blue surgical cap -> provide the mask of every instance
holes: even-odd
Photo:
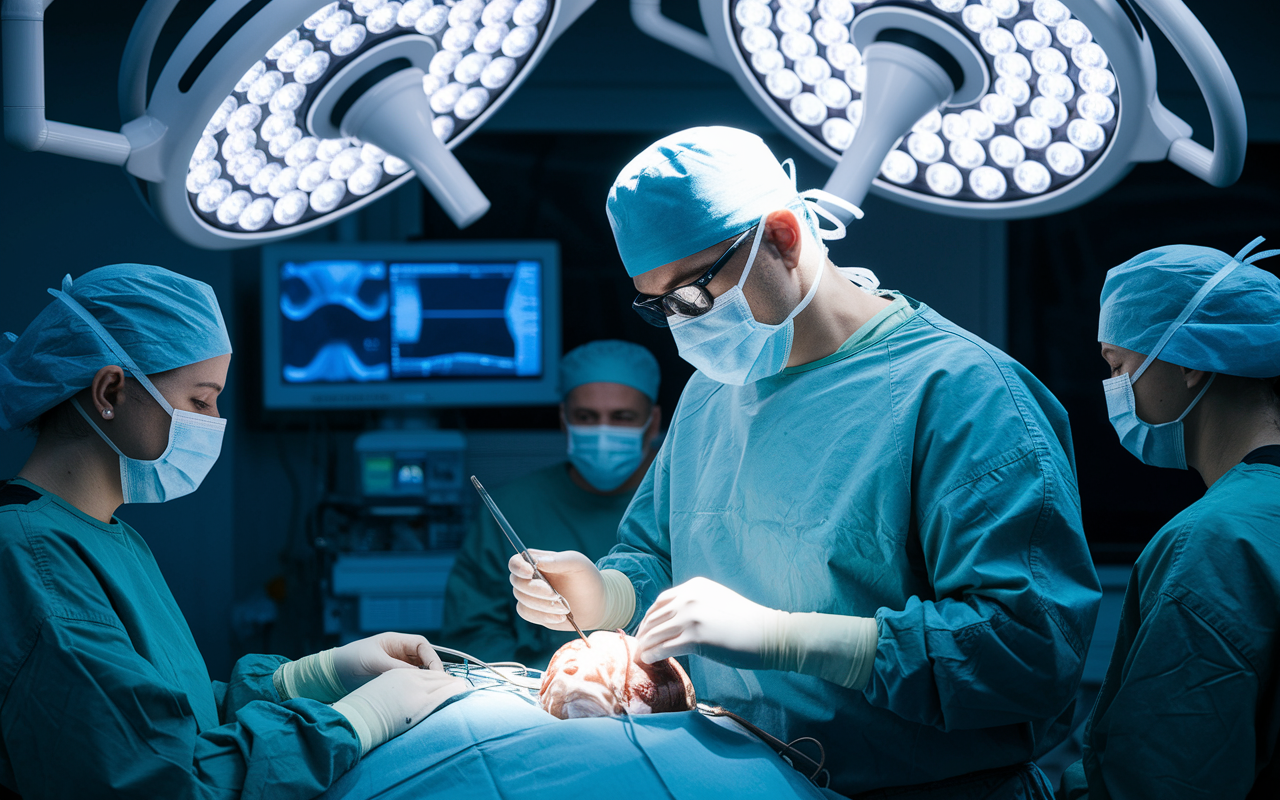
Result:
[[[620,340],[596,340],[575,348],[564,356],[561,363],[561,384],[562,396],[566,396],[575,388],[586,383],[599,382],[619,383],[634,388],[656,403],[660,381],[659,366],[654,356],[643,346]]]
[[[231,353],[229,334],[212,287],[160,267],[135,264],[118,264],[91,270],[75,281],[64,277],[62,291],[88,311],[147,376]],[[55,298],[18,337],[8,333],[0,338],[0,429],[17,429],[90,385],[97,371],[108,364],[124,366],[95,331],[65,301]]]
[[[606,210],[622,260],[631,278],[691,255],[752,228],[766,213],[789,207],[803,209],[794,181],[759,136],[729,127],[698,127],[664,137],[641,152],[618,175],[609,193]]]
[[[1280,279],[1251,263],[1280,251],[1270,251],[1249,257],[1248,253],[1263,240],[1259,237],[1233,258],[1216,249],[1187,245],[1172,245],[1147,251],[1110,270],[1102,289],[1098,340],[1149,356],[1171,325],[1190,308],[1186,320],[1177,327],[1157,356],[1162,360],[1190,369],[1254,378],[1280,377]],[[1195,303],[1196,296],[1226,267],[1232,268]]]

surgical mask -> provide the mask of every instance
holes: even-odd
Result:
[[[1149,424],[1137,416],[1133,385],[1154,361],[1176,331],[1182,326],[1212,289],[1237,267],[1240,262],[1233,261],[1217,272],[1191,299],[1179,315],[1169,326],[1145,360],[1131,376],[1127,373],[1103,381],[1109,419],[1124,448],[1145,464],[1163,468],[1187,469],[1183,420],[1201,400],[1216,378],[1216,374],[1211,376],[1205,385],[1179,417],[1171,423]]]
[[[77,301],[63,291],[53,294],[73,309],[106,344],[116,357],[171,417],[168,444],[160,457],[154,460],[135,459],[124,455],[75,399],[71,404],[119,457],[123,503],[159,503],[189,494],[199,486],[219,457],[227,420],[173,408],[142,371],[98,321]]]
[[[1198,403],[1215,379],[1216,375],[1211,376],[1204,387],[1187,408],[1177,419],[1169,423],[1155,424],[1146,423],[1137,416],[1131,378],[1128,373],[1103,381],[1109,418],[1123,446],[1143,463],[1157,467],[1186,469],[1185,448],[1183,420]],[[1149,360],[1134,375],[1139,375],[1146,367]]]
[[[742,289],[749,276],[763,239],[766,215],[759,220],[746,266],[737,284],[715,299],[711,309],[699,316],[670,321],[669,325],[681,357],[712,379],[724,384],[743,385],[778,374],[788,364],[794,337],[794,318],[812,302],[826,271],[825,262],[821,265],[807,294],[781,323],[771,325],[756,320]],[[832,229],[816,228],[821,239],[838,239],[845,235],[845,226],[836,216],[811,200],[818,200],[843,208],[859,218],[863,215],[860,210],[842,199],[818,190],[809,190],[800,196],[811,212],[832,222],[836,227]]]
[[[607,425],[589,426],[567,425],[569,437],[568,455],[571,463],[589,484],[598,490],[606,492],[613,490],[624,484],[640,465],[645,455],[644,438],[649,426],[637,427]]]

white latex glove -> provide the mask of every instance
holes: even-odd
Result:
[[[362,757],[378,746],[406,732],[424,719],[448,699],[470,688],[467,681],[435,669],[392,669],[371,679],[359,688],[333,704],[333,708],[348,719],[360,740]]]
[[[381,674],[390,670],[424,667],[436,671],[444,670],[440,658],[423,636],[388,632],[280,665],[274,676],[275,687],[283,699],[303,697],[331,704]]]
[[[604,577],[591,560],[580,552],[529,550],[546,580],[533,579],[533,569],[520,554],[513,555],[508,563],[513,593],[517,601],[517,613],[525,620],[554,630],[573,631],[566,617],[566,610],[572,611],[576,622],[584,630],[598,629],[605,620],[606,592]]]
[[[745,669],[764,669],[761,654],[784,612],[764,607],[709,579],[697,577],[660,594],[637,629],[638,657],[646,663],[653,663],[669,657],[690,654],[704,656],[724,664]]]
[[[709,579],[698,577],[660,594],[642,621],[637,632],[639,659],[651,663],[677,655],[696,654],[737,668],[791,671],[813,676],[850,688],[862,690],[871,676],[878,645],[878,626],[874,618],[818,613],[790,613],[761,606]]]
[[[340,681],[348,692],[355,690],[383,673],[391,670],[420,667],[441,672],[443,668],[441,659],[424,636],[386,632],[341,646],[333,650],[334,667]]]

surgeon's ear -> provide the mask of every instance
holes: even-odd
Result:
[[[765,223],[767,239],[777,252],[779,258],[787,269],[796,269],[799,265],[802,238],[800,223],[795,214],[789,210],[784,209],[769,213]]]
[[[1188,390],[1198,390],[1203,387],[1203,383],[1208,377],[1209,373],[1202,370],[1194,370],[1183,367],[1179,367],[1185,385]]]
[[[122,368],[117,365],[109,365],[101,368],[95,375],[90,387],[90,401],[92,408],[88,410],[109,420],[114,417],[115,408],[125,400],[125,377]]]

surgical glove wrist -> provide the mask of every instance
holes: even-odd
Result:
[[[413,728],[448,699],[468,689],[469,683],[439,670],[425,669],[396,669],[380,675],[333,704],[333,708],[347,719],[359,741],[361,758],[373,749]]]
[[[572,631],[573,627],[568,621],[566,612],[571,612],[581,629],[600,629],[605,617],[607,599],[605,583],[601,572],[589,558],[579,552],[529,550],[530,555],[537,562],[539,577],[534,577],[534,571],[521,554],[513,555],[508,563],[513,593],[517,601],[517,613],[525,620],[554,630]]]
[[[603,618],[596,627],[601,630],[614,630],[627,627],[635,613],[636,603],[636,595],[633,584],[625,574],[616,569],[605,569],[600,572],[604,583],[605,597]]]
[[[765,668],[811,675],[848,688],[862,690],[869,680],[878,644],[878,628],[874,618],[814,613],[779,613],[765,627],[761,655]]]
[[[325,703],[332,703],[344,697],[349,692],[343,685],[334,664],[334,650],[330,649],[317,654],[307,656],[299,660],[284,663],[273,673],[273,685],[283,701],[301,697]]]

